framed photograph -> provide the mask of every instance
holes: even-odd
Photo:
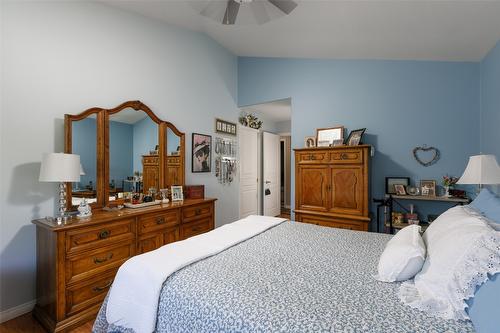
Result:
[[[333,147],[341,146],[344,145],[344,141],[341,139],[337,140],[334,140],[332,144]]]
[[[211,170],[211,136],[197,133],[192,133],[192,173],[208,172],[212,171]]]
[[[405,186],[401,184],[395,184],[394,187],[395,190],[397,195],[405,195],[407,194],[405,188]]]
[[[333,145],[334,141],[337,140],[343,140],[344,138],[344,129],[343,125],[338,127],[326,128],[317,129],[316,141],[318,147],[322,146],[328,146]]]
[[[356,146],[360,144],[363,135],[366,130],[366,128],[361,128],[363,129],[352,130],[346,140],[345,144],[351,146]]]
[[[307,136],[306,138],[305,136],[304,146],[307,148],[311,148],[316,147],[316,137],[312,136]]]
[[[177,201],[182,201],[184,200],[183,193],[183,187],[181,186],[171,186],[171,190],[172,202]]]
[[[436,181],[434,180],[421,180],[420,183],[421,195],[424,196],[436,196]]]
[[[234,123],[216,118],[215,121],[215,129],[217,133],[227,134],[236,136],[237,133],[236,128],[237,128],[236,123]]]
[[[410,185],[410,178],[408,177],[386,177],[385,180],[385,188],[386,194],[397,194],[395,187],[395,185],[403,185],[405,188]]]

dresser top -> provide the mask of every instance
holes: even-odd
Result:
[[[108,222],[129,217],[133,217],[150,213],[155,213],[207,203],[215,202],[218,199],[212,198],[206,198],[204,199],[186,199],[183,201],[173,202],[140,208],[122,208],[124,209],[110,211],[100,210],[95,211],[91,217],[81,219],[74,216],[66,222],[59,225],[55,219],[43,218],[31,221],[38,226],[56,231],[63,231],[76,228],[98,224],[104,222]]]

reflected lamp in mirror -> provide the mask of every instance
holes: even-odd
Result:
[[[59,182],[59,207],[58,222],[65,215],[66,207],[66,182],[79,182],[81,169],[80,160],[80,156],[75,154],[55,153],[47,153],[43,155],[41,165],[39,179],[40,182]]]
[[[479,191],[483,185],[496,184],[500,184],[500,168],[494,155],[476,155],[470,157],[468,164],[463,174],[458,181],[457,184],[470,184],[479,185]]]

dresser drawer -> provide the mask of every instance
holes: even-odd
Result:
[[[158,164],[159,162],[159,156],[143,156],[143,164]]]
[[[97,304],[100,304],[104,299],[114,279],[117,270],[115,269],[104,274],[98,278],[80,283],[66,289],[65,295],[66,301],[66,315],[72,315],[76,313],[89,308]]]
[[[71,230],[66,233],[66,249],[67,253],[71,253],[98,248],[110,244],[135,238],[134,219],[127,219],[109,223],[103,223],[102,225],[91,227]]]
[[[201,205],[197,205],[188,207],[182,209],[182,214],[183,222],[191,221],[199,218],[209,216],[207,215],[212,215],[212,209],[213,205],[211,204],[199,204]]]
[[[134,241],[117,245],[101,248],[82,254],[72,256],[67,259],[66,268],[66,282],[71,283],[84,279],[95,276],[103,272],[113,268],[117,268],[129,258],[135,255],[135,246]]]
[[[204,233],[212,230],[212,217],[207,217],[209,218],[205,218],[189,223],[185,224],[181,224],[180,231],[180,235],[181,239],[185,239],[190,237]]]
[[[324,163],[328,161],[328,153],[324,151],[320,151],[316,152],[312,152],[302,153],[298,154],[298,159],[299,163]]]
[[[368,224],[360,221],[346,220],[331,218],[313,215],[303,214],[296,214],[296,221],[306,223],[322,226],[336,228],[363,231],[367,231]]]
[[[331,152],[330,154],[330,158],[333,163],[340,164],[345,164],[362,163],[363,161],[363,151],[360,149],[356,149],[350,150],[344,149],[346,150],[342,150]]]
[[[152,232],[174,226],[180,223],[180,217],[179,210],[176,209],[165,213],[161,213],[149,214],[139,217],[138,222],[138,234],[144,234]]]

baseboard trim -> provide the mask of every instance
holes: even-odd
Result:
[[[36,299],[28,302],[11,308],[0,312],[0,323],[10,320],[27,313],[32,311],[36,303]]]

